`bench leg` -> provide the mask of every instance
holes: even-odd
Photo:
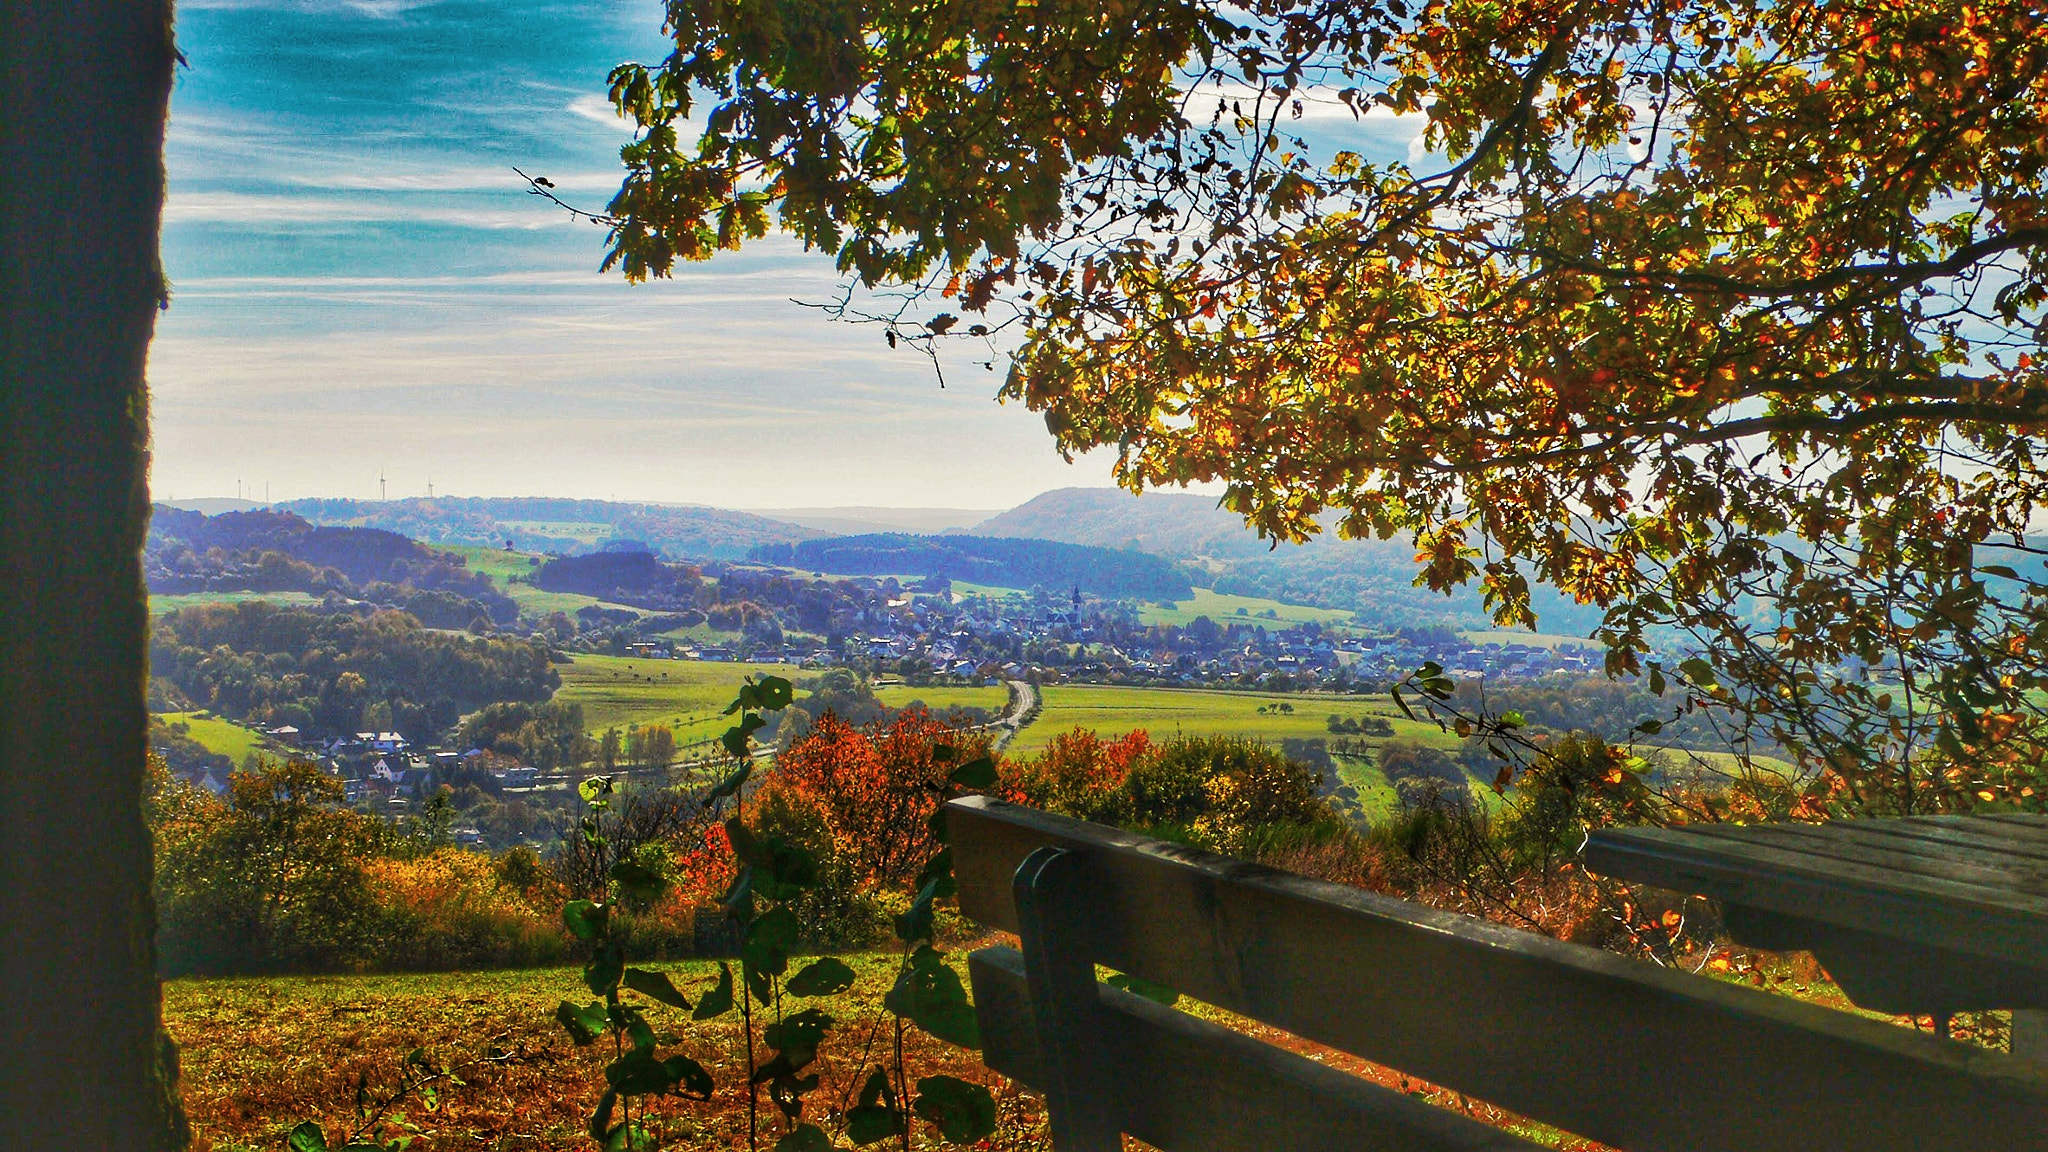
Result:
[[[1122,1143],[1094,964],[1087,946],[1087,925],[1095,910],[1088,905],[1083,858],[1073,851],[1040,846],[1020,865],[1012,883],[1038,1047],[1045,1066],[1044,1087],[1055,1152],[1121,1152]]]

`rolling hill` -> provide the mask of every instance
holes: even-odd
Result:
[[[449,497],[436,499],[416,498],[378,502],[336,498],[303,499],[280,506],[316,523],[380,528],[434,544],[510,546],[520,550],[574,554],[595,550],[611,539],[640,541],[669,559],[742,559],[756,546],[824,538],[824,531],[749,513],[701,506],[522,497]]]

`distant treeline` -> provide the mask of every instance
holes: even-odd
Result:
[[[463,497],[374,501],[312,497],[283,506],[316,522],[361,524],[386,529],[432,543],[501,546],[508,542],[522,550],[580,554],[613,539],[639,541],[670,558],[742,559],[755,545],[806,539],[823,534],[814,530],[748,513],[715,508],[532,497]],[[565,531],[571,525],[606,533],[600,540]]]
[[[1058,590],[1076,586],[1093,595],[1176,601],[1193,595],[1187,572],[1169,560],[1144,553],[1029,539],[957,535],[929,536],[889,533],[831,538],[755,548],[755,560],[842,575],[910,575],[1020,588],[1040,586]]]

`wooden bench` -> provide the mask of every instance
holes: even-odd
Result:
[[[1519,1137],[1097,981],[1099,964],[1625,1152],[2048,1151],[2048,1068],[2025,1060],[1765,993],[1088,823],[978,797],[952,802],[948,816],[962,911],[982,923],[1018,934],[1023,949],[981,948],[968,959],[987,1066],[1046,1095],[1057,1152],[1107,1152],[1123,1132],[1165,1150],[1375,1149],[1438,1152],[1537,1148]]]

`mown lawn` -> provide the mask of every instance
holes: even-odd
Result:
[[[1139,612],[1140,623],[1147,625],[1162,624],[1185,625],[1200,615],[1220,623],[1240,622],[1255,623],[1261,621],[1285,623],[1344,623],[1353,615],[1347,611],[1288,604],[1271,599],[1221,594],[1210,589],[1196,588],[1192,598],[1176,602],[1171,608],[1152,604],[1142,605]],[[1272,617],[1263,616],[1268,611],[1275,613]]]
[[[1397,735],[1450,749],[1459,742],[1430,723],[1407,720],[1385,696],[1334,696],[1310,694],[1065,684],[1042,687],[1043,710],[1035,722],[1023,729],[1011,750],[1018,752],[1040,751],[1059,733],[1087,727],[1106,737],[1144,728],[1153,737],[1232,735],[1276,742],[1291,737],[1339,739],[1327,729],[1327,716],[1387,719]],[[1340,737],[1376,743],[1372,737]],[[1276,710],[1283,704],[1292,706],[1291,713]]]
[[[189,728],[187,735],[212,752],[227,756],[235,767],[239,768],[248,756],[255,753],[273,753],[274,749],[269,740],[259,732],[227,720],[193,713],[159,713],[160,717],[168,724],[185,723]]]
[[[665,660],[576,653],[571,664],[559,668],[563,681],[553,700],[583,705],[585,728],[595,735],[612,726],[661,724],[671,728],[679,744],[716,737],[732,723],[722,713],[747,675],[773,674],[793,678],[802,673],[792,665]]]

